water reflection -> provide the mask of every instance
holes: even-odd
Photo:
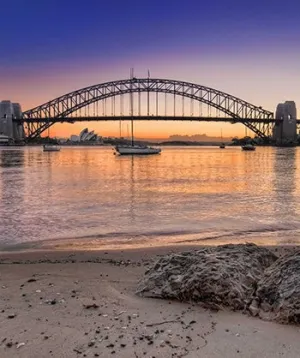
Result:
[[[24,165],[24,151],[22,150],[2,149],[0,151],[0,167],[4,168],[15,167],[19,167]]]
[[[24,204],[24,151],[22,150],[0,149],[0,191],[1,195],[0,210],[1,223],[0,228],[0,241],[2,236],[2,238],[7,241],[13,235],[17,237],[19,230],[19,228],[23,220],[24,214],[22,209]],[[5,215],[8,211],[9,215]]]
[[[281,223],[282,226],[288,225],[289,228],[297,229],[298,223],[294,221],[297,217],[296,210],[297,206],[296,187],[296,176],[297,168],[296,164],[297,148],[276,148],[274,158],[274,176],[273,187],[275,199],[273,202],[274,206],[274,212],[277,220],[277,224]]]
[[[135,210],[136,205],[135,204],[136,200],[135,195],[136,197],[135,188],[135,157],[133,156],[131,156],[130,161],[130,214],[132,222],[133,225],[135,222],[136,217]]]
[[[256,152],[244,152],[237,148],[228,147],[225,151],[218,148],[189,147],[185,148],[165,148],[161,155],[150,157],[114,157],[111,148],[99,148],[64,147],[59,153],[43,153],[41,148],[0,149],[0,188],[1,192],[0,215],[0,244],[7,243],[29,242],[50,239],[64,239],[73,242],[81,240],[105,240],[114,237],[120,241],[138,237],[152,242],[165,234],[171,242],[185,241],[192,236],[201,242],[217,240],[254,240],[254,234],[266,240],[276,240],[297,235],[300,228],[300,168],[298,164],[299,148],[257,148]]]
[[[280,201],[282,200],[286,202],[292,202],[292,196],[296,189],[295,176],[297,168],[296,167],[296,148],[276,148],[274,159],[274,172],[275,176],[274,185],[274,189]]]

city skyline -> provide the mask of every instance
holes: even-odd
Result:
[[[213,4],[190,1],[183,4],[179,1],[161,3],[156,1],[139,4],[134,1],[101,4],[93,1],[87,2],[84,17],[80,7],[68,1],[60,2],[54,1],[49,4],[32,1],[29,5],[20,0],[16,0],[13,4],[5,4],[8,13],[18,6],[18,12],[14,11],[15,21],[5,17],[0,25],[1,32],[5,34],[3,45],[8,55],[0,58],[0,100],[8,99],[21,104],[24,111],[73,90],[95,84],[129,77],[129,69],[134,66],[136,77],[146,77],[149,68],[152,77],[184,80],[218,89],[274,112],[278,103],[293,99],[299,108],[298,94],[300,86],[295,80],[300,71],[298,38],[300,33],[297,11],[300,6],[291,1],[285,1],[285,9],[289,10],[289,20],[281,26],[283,14],[282,5],[279,1],[269,1],[262,3],[258,1],[246,2],[231,1],[223,2],[217,1]],[[244,125],[205,123],[159,123],[151,122],[151,129],[148,123],[136,123],[135,128],[137,136],[167,136],[173,133],[188,134],[205,132],[209,135],[219,135],[221,127],[225,136],[245,135]],[[83,124],[56,125],[51,128],[51,135],[65,136],[77,131]],[[94,123],[92,128],[106,135],[118,134],[118,123]]]

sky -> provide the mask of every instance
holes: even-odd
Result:
[[[212,1],[186,0],[168,0],[138,1],[130,0],[98,1],[44,0],[12,0],[1,3],[0,41],[1,45],[0,68],[0,100],[8,99],[21,104],[24,111],[76,89],[107,81],[128,78],[130,68],[134,67],[136,77],[146,77],[149,68],[152,77],[183,80],[215,88],[234,95],[271,111],[275,111],[277,103],[287,100],[294,100],[300,111],[300,80],[300,23],[299,18],[300,2],[288,0],[283,1],[273,0],[216,0]],[[205,133],[215,135],[220,133],[220,124],[212,123],[153,122],[135,124],[136,136],[163,137],[173,134]],[[118,123],[104,122],[54,125],[51,135],[66,136],[77,133],[86,126],[103,135],[118,135]],[[221,124],[224,136],[245,135],[245,130],[242,125]]]

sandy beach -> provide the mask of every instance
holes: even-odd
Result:
[[[299,357],[300,346],[299,335],[299,327],[267,322],[241,313],[226,311],[211,311],[197,305],[165,300],[142,298],[135,295],[135,290],[148,265],[160,255],[171,252],[182,251],[193,247],[165,247],[143,249],[82,252],[53,251],[49,252],[9,252],[0,254],[0,298],[1,302],[0,321],[0,357],[112,357],[211,357],[252,357]],[[274,249],[278,255],[295,249],[287,247]]]

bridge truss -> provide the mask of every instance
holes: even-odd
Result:
[[[59,122],[65,122],[72,123],[76,121],[99,120],[127,120],[132,118],[136,120],[171,120],[194,121],[222,121],[234,123],[242,123],[259,137],[267,140],[271,137],[273,127],[275,122],[273,113],[256,106],[236,97],[221,91],[192,83],[174,80],[146,78],[142,79],[133,78],[129,79],[108,82],[87,87],[71,92],[27,111],[23,112],[24,129],[28,139],[33,139],[39,136],[52,125]],[[128,115],[124,114],[123,96],[130,94],[130,101],[133,101],[132,93],[138,94],[136,114],[131,105]],[[158,94],[165,94],[165,111],[164,115],[159,114]],[[167,115],[167,96],[173,95],[172,115]],[[111,116],[107,115],[105,105],[109,98],[111,102]],[[186,114],[184,103],[185,98],[190,100],[190,113]],[[182,98],[181,115],[178,114],[178,97]],[[119,97],[119,114],[115,114],[116,97]],[[145,107],[141,105],[141,97],[145,93],[147,98]],[[199,104],[199,113],[195,114],[194,101]],[[82,115],[82,110],[87,109],[92,111],[93,115],[88,114]],[[200,108],[202,104],[207,107],[207,113],[203,114]],[[156,108],[154,114],[149,111],[153,101]],[[102,105],[102,113],[100,116],[98,105],[101,101]],[[150,97],[154,93],[155,98]]]

